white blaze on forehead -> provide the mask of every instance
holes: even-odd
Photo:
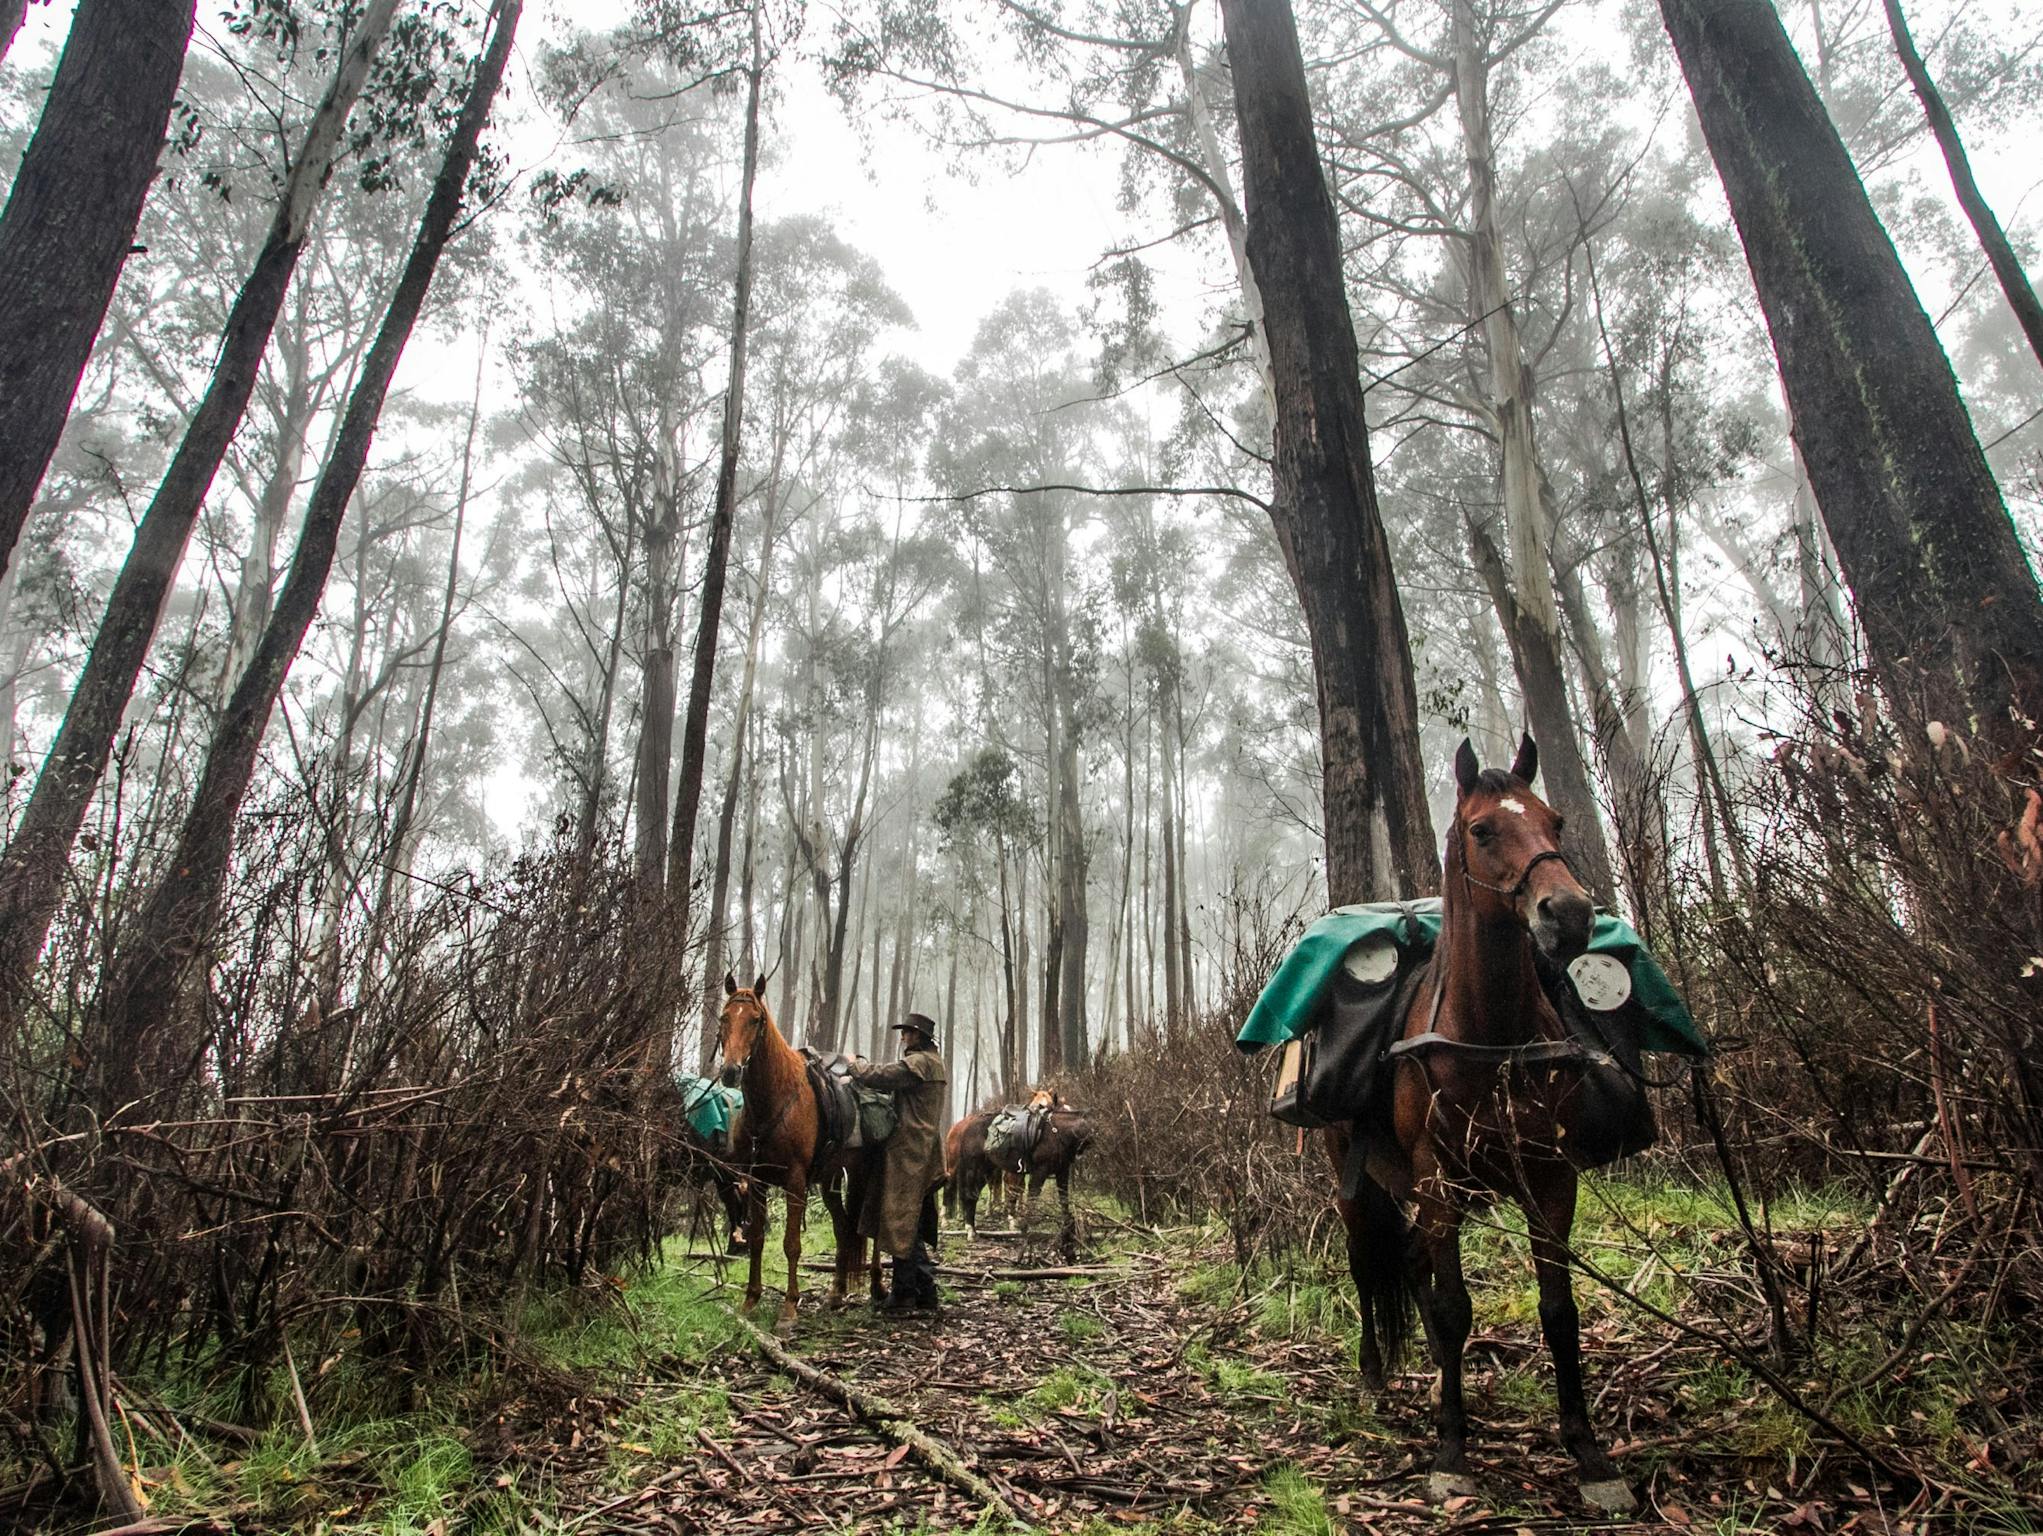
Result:
[[[1501,807],[1521,816],[1526,815],[1526,807],[1524,803],[1515,797],[1505,797],[1499,801]]]

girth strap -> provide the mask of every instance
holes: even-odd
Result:
[[[1452,1039],[1430,1029],[1423,1033],[1394,1042],[1384,1053],[1388,1059],[1435,1048],[1444,1048],[1511,1065],[1533,1065],[1596,1061],[1601,1055],[1576,1040],[1539,1040],[1509,1045],[1491,1045]]]

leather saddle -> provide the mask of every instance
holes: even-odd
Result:
[[[809,1082],[818,1104],[820,1119],[818,1152],[856,1147],[861,1144],[858,1103],[850,1074],[853,1058],[843,1053],[821,1053],[805,1047],[802,1052]]]

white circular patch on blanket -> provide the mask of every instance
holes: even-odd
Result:
[[[1394,977],[1398,967],[1398,951],[1395,941],[1385,934],[1371,934],[1350,946],[1343,957],[1342,968],[1351,978],[1366,986],[1380,985]]]
[[[1632,984],[1628,969],[1622,961],[1611,955],[1599,953],[1584,953],[1571,962],[1568,969],[1578,994],[1585,1006],[1594,1011],[1610,1012],[1620,1007],[1632,996]]]

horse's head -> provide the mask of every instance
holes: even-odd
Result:
[[[726,999],[721,1012],[719,1031],[719,1052],[724,1063],[722,1079],[727,1087],[739,1086],[745,1066],[767,1031],[771,1019],[763,997],[765,977],[760,975],[750,988],[740,988],[728,972],[724,980]]]
[[[1564,965],[1587,949],[1594,918],[1593,903],[1570,869],[1561,848],[1562,818],[1530,788],[1537,772],[1537,747],[1527,734],[1509,770],[1482,770],[1471,743],[1465,738],[1454,759],[1459,801],[1448,847],[1447,875],[1451,884],[1458,869],[1465,895],[1478,915],[1494,920],[1517,920],[1548,958]]]

